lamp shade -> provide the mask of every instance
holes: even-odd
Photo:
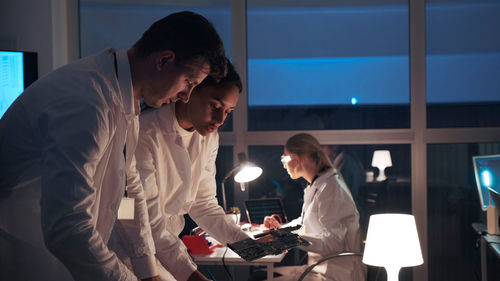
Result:
[[[392,162],[391,155],[389,150],[375,150],[373,156],[371,165],[374,167],[384,167],[382,168],[388,167],[392,167]]]
[[[420,265],[423,261],[415,220],[413,215],[399,214],[377,214],[370,217],[365,248],[362,262],[368,265],[379,266],[389,268],[396,268]]]
[[[372,165],[373,167],[377,167],[379,170],[379,174],[376,180],[377,181],[385,181],[387,178],[385,174],[385,169],[386,167],[390,167],[392,166],[392,162],[390,152],[389,150],[375,150],[373,156],[372,161]]]
[[[238,171],[234,177],[234,180],[239,183],[244,183],[249,182],[259,177],[262,173],[262,169],[249,162],[247,162],[241,166],[239,171]]]
[[[223,206],[224,210],[227,210],[227,206],[225,186],[225,182],[233,175],[236,182],[240,183],[241,191],[245,191],[246,187],[246,183],[256,179],[262,174],[262,169],[254,164],[248,161],[245,153],[242,152],[238,154],[239,164],[233,169],[227,173],[221,182],[221,186],[223,201]]]

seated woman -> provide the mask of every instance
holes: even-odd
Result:
[[[311,135],[302,133],[292,136],[286,143],[282,160],[283,165],[292,179],[304,178],[309,184],[304,191],[304,202],[301,216],[285,226],[302,225],[298,234],[313,244],[309,246],[300,248],[308,252],[308,264],[300,266],[287,266],[275,268],[275,272],[282,275],[274,280],[291,280],[296,281],[308,266],[313,264],[323,257],[344,252],[361,252],[361,234],[359,224],[359,215],[350,192],[340,174],[332,167],[332,163],[322,149],[318,141]],[[313,280],[358,281],[365,280],[366,269],[362,262],[360,257],[351,256],[331,259],[317,266],[308,274],[304,280]],[[283,226],[273,217],[266,217],[263,224],[269,228],[275,229]]]

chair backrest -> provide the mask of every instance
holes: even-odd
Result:
[[[362,253],[352,252],[345,252],[343,253],[335,254],[327,256],[318,260],[319,261],[314,264],[313,264],[306,268],[302,274],[299,278],[298,281],[303,281],[303,280],[308,273],[314,269],[314,267],[315,267],[320,264],[331,259],[343,257],[356,256],[362,257],[363,255]]]

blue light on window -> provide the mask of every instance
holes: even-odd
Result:
[[[355,97],[352,97],[351,99],[351,103],[352,105],[356,105],[358,101],[359,100]]]

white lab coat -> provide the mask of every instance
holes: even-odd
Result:
[[[177,280],[185,280],[196,269],[196,265],[192,262],[183,243],[177,238],[184,226],[184,214],[188,213],[195,222],[217,240],[223,243],[232,243],[249,237],[223,211],[218,204],[216,197],[216,183],[215,179],[216,169],[215,162],[219,146],[217,133],[213,133],[203,136],[194,131],[189,147],[184,146],[178,127],[181,131],[175,116],[175,104],[169,104],[159,109],[146,112],[139,117],[141,126],[138,147],[136,153],[138,168],[147,198],[150,220],[156,247],[158,259]],[[178,242],[177,249],[168,248],[169,244],[164,242],[165,237],[169,240],[174,239]],[[186,266],[186,260],[190,261],[191,267]]]
[[[154,247],[150,230],[143,190],[135,168],[134,150],[137,144],[138,120],[133,96],[129,62],[125,51],[116,52],[111,48],[96,55],[85,58],[62,67],[41,78],[27,89],[0,120],[0,242],[1,249],[0,280],[71,280],[68,270],[75,280],[137,280],[136,276],[126,267],[106,245],[117,216],[117,211],[124,192],[126,170],[130,197],[135,197],[135,220],[119,223],[123,235],[139,238],[134,240],[136,250],[130,253],[139,272],[146,275],[155,274],[154,259]],[[126,162],[123,156],[126,142]]]
[[[302,216],[289,223],[290,226],[303,223],[298,232],[301,236],[313,244],[302,249],[308,252],[308,265],[312,265],[320,259],[329,255],[345,252],[361,252],[361,234],[359,226],[359,215],[351,195],[344,181],[337,172],[332,169],[322,174],[310,185],[304,191],[304,203],[302,211]],[[359,281],[365,281],[366,271],[360,257],[343,257],[332,259],[317,266],[307,275],[305,280]],[[278,267],[275,271],[285,275],[274,280],[280,281],[285,280],[297,280],[307,266],[292,266],[290,267]]]

